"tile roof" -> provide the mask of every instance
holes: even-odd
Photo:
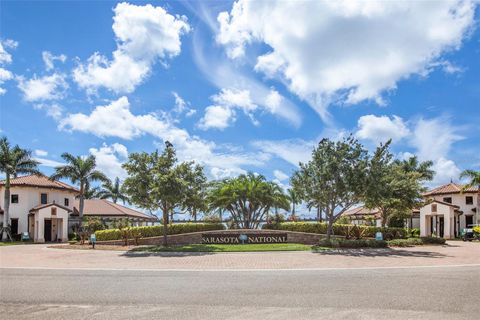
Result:
[[[73,210],[69,208],[58,204],[54,202],[53,203],[43,204],[38,205],[29,210],[31,211],[30,212],[38,211],[39,210],[47,207],[54,206],[58,207],[67,211],[70,212]]]
[[[425,196],[449,194],[461,193],[464,186],[460,184],[454,183],[450,183],[433,189],[423,194]],[[463,191],[463,192],[468,193],[473,193],[478,192],[478,187],[470,187]]]
[[[84,216],[103,216],[125,218],[135,218],[153,220],[157,220],[157,218],[155,217],[121,205],[112,202],[104,199],[86,199],[84,203]],[[74,206],[74,215],[78,215],[79,201],[80,200],[76,200]]]
[[[436,203],[452,207],[456,209],[457,209],[461,208],[457,205],[454,205],[450,203],[442,201],[437,200],[433,200],[432,203]]]
[[[378,209],[368,209],[362,206],[356,208],[350,209],[344,212],[343,215],[345,216],[364,215],[376,215],[380,212],[379,211]]]
[[[36,187],[51,188],[76,192],[78,192],[77,189],[67,184],[60,181],[54,181],[43,175],[29,175],[10,179],[10,186],[21,187]],[[0,180],[0,186],[5,186],[5,180]]]

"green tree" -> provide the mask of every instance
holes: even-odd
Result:
[[[465,170],[460,174],[460,179],[467,178],[469,179],[469,182],[464,186],[464,190],[468,188],[472,188],[477,187],[477,200],[476,209],[477,215],[480,214],[480,171],[469,170]]]
[[[196,223],[197,217],[198,212],[206,212],[208,208],[206,201],[207,187],[207,179],[204,173],[202,166],[196,165],[192,162],[187,162],[182,164],[179,168],[182,178],[185,182],[185,187],[184,191],[185,195],[182,205],[182,210],[188,211]]]
[[[6,137],[2,137],[0,140],[0,172],[4,173],[5,177],[4,205],[3,226],[8,229],[9,224],[10,188],[10,179],[15,178],[20,174],[41,174],[38,170],[38,162],[33,159],[31,155],[31,151],[23,149],[16,145],[12,147]],[[4,240],[6,236],[5,228],[1,238]]]
[[[84,195],[84,199],[95,199],[99,198],[99,196],[100,188],[98,187],[92,187],[91,188],[90,183],[86,183],[85,186]],[[79,198],[79,194],[78,196],[75,198]]]
[[[371,209],[378,208],[381,218],[381,223],[384,228],[394,216],[396,221],[401,220],[411,214],[413,208],[418,207],[422,202],[422,194],[425,190],[422,184],[426,181],[432,179],[434,173],[431,169],[431,162],[425,162],[419,163],[415,156],[406,161],[393,161],[393,156],[389,150],[391,141],[379,146],[369,161],[368,172],[364,198],[363,201],[366,207]]]
[[[224,210],[229,212],[233,220],[233,224],[237,227],[241,228],[250,229],[257,228],[260,222],[266,218],[268,212],[273,208],[277,207],[285,210],[289,210],[289,203],[287,195],[274,183],[268,181],[261,175],[256,175],[252,173],[243,174],[235,178],[226,179],[213,184],[207,195],[210,210]]]
[[[290,188],[287,192],[288,192],[288,197],[291,204],[292,211],[291,209],[292,216],[296,214],[296,205],[297,205],[301,203],[301,200],[294,188]]]
[[[101,199],[111,199],[116,204],[118,200],[122,200],[123,204],[130,201],[129,200],[121,183],[120,184],[120,180],[117,176],[113,184],[110,180],[109,180],[103,183],[101,188],[103,189],[98,192],[98,197]]]
[[[363,147],[352,135],[340,141],[333,141],[329,139],[322,139],[312,153],[312,159],[306,164],[300,163],[300,169],[295,172],[291,180],[291,183],[295,189],[307,203],[307,206],[321,208],[325,215],[327,222],[327,238],[330,239],[333,232],[333,224],[336,220],[339,217],[362,198],[364,185],[366,179],[367,153]]]
[[[169,213],[173,212],[174,208],[182,206],[185,198],[185,187],[187,183],[182,177],[183,165],[177,165],[177,159],[175,154],[175,150],[172,144],[166,141],[165,148],[160,155],[158,150],[150,154],[145,152],[130,154],[128,160],[123,166],[127,171],[129,176],[125,179],[124,184],[125,190],[131,201],[133,203],[139,207],[152,211],[162,210],[163,218],[163,244],[167,246],[167,228],[169,221]]]
[[[109,180],[103,173],[96,169],[96,160],[93,155],[86,157],[74,156],[69,153],[63,153],[61,157],[65,160],[66,164],[55,168],[55,173],[50,176],[50,179],[57,180],[64,178],[69,179],[71,183],[79,185],[79,217],[80,221],[83,221],[84,204],[85,196],[85,191],[90,187],[91,183],[96,181],[105,182]]]

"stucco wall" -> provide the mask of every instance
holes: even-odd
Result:
[[[47,202],[50,203],[54,201],[58,204],[64,206],[64,199],[69,198],[69,208],[73,210],[73,206],[75,198],[74,192],[70,191],[66,191],[48,188],[24,187],[10,187],[10,194],[18,194],[19,198],[19,203],[10,203],[9,218],[18,218],[18,233],[27,232],[28,228],[28,216],[30,209],[41,204],[40,195],[42,193],[48,193]],[[4,188],[0,186],[0,206],[4,209]],[[3,215],[1,215],[2,223],[3,221]]]
[[[460,216],[460,227],[461,229],[465,228],[465,215],[473,215],[475,216],[475,212],[471,210],[476,207],[477,199],[477,193],[464,193],[462,194],[439,195],[430,198],[440,201],[444,201],[442,200],[447,197],[452,197],[452,204],[459,206],[459,210],[463,212],[463,215]],[[466,197],[471,196],[473,197],[473,204],[467,205],[466,202]],[[480,213],[476,213],[476,218],[474,218],[474,223],[480,219]]]

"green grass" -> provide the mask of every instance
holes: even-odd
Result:
[[[245,245],[237,244],[196,244],[177,246],[170,246],[166,247],[162,246],[151,246],[135,248],[131,251],[150,252],[257,252],[280,251],[311,251],[313,246],[309,245],[290,243],[285,243],[283,244],[243,244]]]
[[[15,245],[30,244],[34,242],[28,241],[27,242],[13,241],[14,242],[6,241],[4,242],[0,241],[0,247],[3,246],[10,246]]]

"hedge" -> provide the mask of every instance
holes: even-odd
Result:
[[[330,240],[324,239],[319,242],[318,246],[322,247],[341,248],[384,248],[388,247],[387,241],[381,240],[379,241],[371,239],[348,240],[346,239],[332,239]]]
[[[224,225],[220,223],[184,223],[180,224],[176,224],[168,225],[168,234],[170,235],[205,231],[222,230],[226,229]],[[163,235],[163,228],[162,224],[157,226],[151,226],[129,227],[133,231],[138,231],[141,238],[161,236]],[[118,240],[122,239],[121,231],[118,229],[109,229],[105,230],[96,231],[95,233],[97,241],[105,241]]]
[[[367,226],[358,225],[354,229],[354,225],[340,224],[333,224],[333,235],[356,238],[360,235],[362,237],[373,238],[377,232],[382,232],[385,240],[398,239],[403,239],[407,238],[413,234],[416,234],[415,229]],[[270,224],[266,224],[262,226],[262,229],[282,230],[311,233],[326,234],[327,232],[327,223],[322,222],[322,223],[317,222],[313,223],[303,222],[282,222],[284,223]]]
[[[434,237],[422,237],[420,238],[396,239],[388,241],[388,245],[390,246],[401,247],[407,247],[420,245],[433,244],[445,244],[446,240],[442,238]]]

